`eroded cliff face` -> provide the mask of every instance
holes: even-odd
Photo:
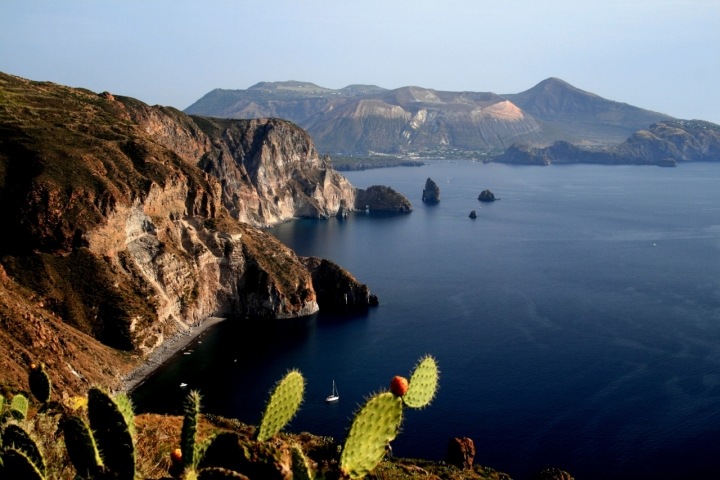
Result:
[[[304,130],[289,122],[277,119],[227,120],[202,117],[192,117],[211,140],[212,148],[202,159],[197,166],[219,179],[223,185],[223,203],[233,217],[241,221],[257,225],[271,225],[294,217],[327,218],[335,215],[341,206],[351,207],[354,203],[355,189],[344,176],[334,170],[328,158],[319,156],[309,135]]]

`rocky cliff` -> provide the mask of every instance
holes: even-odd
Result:
[[[116,349],[132,351],[138,360],[170,336],[209,315],[231,315],[241,318],[286,318],[311,314],[319,309],[310,271],[295,254],[270,235],[250,225],[266,224],[299,215],[324,216],[346,202],[354,206],[358,191],[318,156],[307,134],[294,125],[278,120],[216,123],[213,119],[193,119],[175,109],[148,106],[136,100],[0,74],[0,201],[5,206],[0,212],[5,234],[0,237],[2,346],[3,381],[24,379],[11,373],[25,371],[30,360],[47,362],[56,381],[75,392],[81,382],[108,383],[133,365],[127,356],[119,355]],[[103,359],[104,365],[94,364],[92,357]]]
[[[636,132],[620,145],[601,148],[589,148],[558,141],[550,147],[540,148],[524,144],[514,144],[502,155],[494,159],[495,162],[518,164],[541,165],[548,165],[552,163],[638,164],[645,165],[674,166],[678,163],[692,161],[720,161],[720,126],[712,123],[696,120],[687,121],[677,120],[653,124],[649,129]]]

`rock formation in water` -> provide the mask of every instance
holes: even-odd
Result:
[[[481,192],[478,197],[478,200],[484,202],[492,202],[496,200],[495,196],[494,195],[490,190],[486,189]]]
[[[451,438],[448,443],[445,461],[447,463],[455,466],[462,470],[467,470],[472,468],[476,452],[473,440],[464,436],[463,438]]]
[[[403,213],[408,213],[412,211],[412,206],[407,197],[386,186],[371,186],[364,190],[360,189],[356,190],[355,209],[364,209],[367,207],[372,211],[383,211]]]
[[[331,261],[315,257],[300,257],[300,261],[311,272],[313,287],[316,293],[318,303],[322,308],[329,307],[333,308],[351,306],[365,306],[378,305],[379,302],[377,296],[371,293],[367,285],[359,283],[348,271]]]
[[[678,163],[693,161],[720,161],[720,125],[697,120],[687,121],[679,120],[656,123],[646,130],[637,131],[620,145],[601,148],[592,148],[575,145],[565,142],[556,142],[551,146],[543,148],[534,147],[524,144],[514,144],[502,155],[494,159],[495,162],[534,165],[548,165],[552,163],[638,164],[643,165],[674,166]]]
[[[475,210],[472,210],[469,215],[469,218],[474,219],[478,218],[477,217],[477,214]]]
[[[344,205],[353,207],[360,196],[364,203],[383,202],[388,209],[405,209],[410,202],[389,189],[379,196],[353,187],[324,160],[318,156],[307,134],[291,123],[273,119],[243,122],[192,118],[172,108],[148,106],[137,100],[0,74],[0,203],[0,221],[11,235],[0,236],[0,313],[4,327],[0,339],[0,363],[5,381],[25,382],[27,363],[45,361],[60,391],[80,392],[87,382],[109,384],[133,363],[114,349],[133,351],[136,359],[149,353],[166,339],[209,315],[263,318],[288,318],[311,314],[319,308],[310,272],[294,253],[270,235],[252,226],[272,223],[300,215],[323,217],[334,214]],[[103,359],[103,367],[92,358]]]
[[[423,202],[431,203],[435,203],[439,202],[440,198],[440,190],[437,184],[430,178],[428,178],[424,187],[422,197]]]

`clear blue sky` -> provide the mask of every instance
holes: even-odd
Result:
[[[516,94],[553,75],[604,97],[683,118],[698,118],[720,123],[720,0],[618,0],[389,1],[246,1],[64,1],[0,0],[0,71],[30,78],[132,96],[149,103],[185,108],[213,88],[246,88],[260,81],[304,80],[335,89],[354,83],[374,84],[387,88],[415,85],[442,90],[466,90]]]

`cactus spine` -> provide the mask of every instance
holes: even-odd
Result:
[[[29,381],[30,389],[34,397],[41,403],[46,403],[50,400],[52,391],[52,384],[50,378],[45,369],[45,364],[39,364],[41,365],[31,370],[29,376]]]
[[[279,382],[276,385],[269,399],[262,417],[261,422],[256,434],[257,441],[266,441],[277,433],[292,419],[303,399],[305,382],[300,372],[296,370],[292,370]]]
[[[89,427],[83,419],[76,416],[72,416],[65,420],[63,424],[63,429],[66,447],[70,459],[77,472],[77,476],[81,478],[90,478],[103,464],[95,440]]]
[[[18,393],[12,400],[10,406],[10,412],[16,420],[21,421],[25,419],[27,415],[28,407],[28,401],[26,397]]]
[[[181,444],[183,467],[186,469],[196,469],[200,459],[199,447],[197,443],[197,434],[199,417],[201,406],[201,397],[198,391],[191,391],[186,398],[184,405],[184,417],[181,435]]]
[[[386,445],[397,436],[402,418],[402,399],[390,392],[385,392],[370,398],[367,402],[358,412],[352,422],[340,459],[340,467],[343,473],[353,478],[360,478],[370,473],[383,458]]]
[[[232,479],[248,480],[248,477],[228,469],[221,468],[215,467],[207,468],[200,471],[197,477],[198,480]]]
[[[43,474],[26,454],[20,450],[13,448],[6,448],[4,454],[3,478],[13,479],[34,480],[45,480]]]
[[[439,373],[435,359],[431,356],[425,356],[416,367],[411,376],[407,393],[402,398],[404,404],[409,407],[414,408],[422,408],[426,406],[431,402],[435,395],[438,383]]]
[[[117,402],[101,389],[94,387],[88,392],[88,413],[91,428],[94,432],[94,437],[101,452],[103,463],[116,475],[119,480],[133,480],[135,476],[135,451],[133,437],[134,425],[130,403],[125,395],[118,395]]]

